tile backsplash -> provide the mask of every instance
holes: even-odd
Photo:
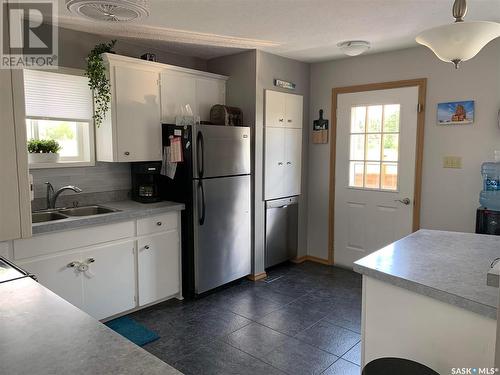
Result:
[[[46,187],[45,182],[50,182],[56,190],[61,187],[67,185],[75,185],[82,189],[82,193],[78,194],[81,197],[77,200],[76,193],[69,191],[64,192],[60,199],[65,201],[84,200],[79,203],[91,203],[93,198],[100,200],[93,203],[103,203],[103,200],[108,199],[108,201],[119,200],[126,196],[131,187],[130,163],[109,163],[97,162],[95,166],[91,167],[54,168],[46,169],[34,169],[29,171],[33,175],[34,187],[34,193],[35,199],[32,204],[32,209],[41,209],[45,200],[46,192]]]

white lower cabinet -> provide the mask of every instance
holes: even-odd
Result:
[[[83,286],[80,272],[75,269],[67,266],[73,262],[79,260],[79,253],[70,253],[72,254],[59,255],[48,258],[34,260],[20,261],[16,262],[18,265],[36,276],[38,281],[43,285],[69,302],[77,307],[85,310],[83,299]]]
[[[19,266],[34,274],[41,284],[68,301],[97,319],[104,319],[133,309],[148,304],[174,296],[180,297],[181,274],[179,228],[180,212],[171,212],[153,217],[145,218],[135,221],[96,227],[95,231],[106,231],[111,234],[107,238],[96,236],[94,245],[88,241],[90,228],[79,229],[42,235],[26,240],[14,241],[14,259]],[[61,245],[62,239],[72,238],[74,244],[84,244],[83,237],[87,238],[86,245],[73,249]],[[37,244],[54,243],[52,252],[45,251],[40,253]],[[124,238],[124,233],[111,231],[118,225],[129,230],[129,235]],[[140,233],[138,238],[135,233]]]
[[[96,247],[90,250],[82,252],[80,257],[81,261],[88,265],[90,271],[82,273],[83,285],[84,310],[95,318],[100,319],[131,309],[135,307],[135,286],[134,249],[135,241],[131,240],[130,241]]]
[[[173,295],[179,293],[180,289],[180,268],[179,237],[177,231],[171,231],[144,238],[138,240],[138,274],[139,296],[139,305],[142,306]]]

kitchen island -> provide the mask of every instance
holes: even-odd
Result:
[[[24,278],[0,284],[0,373],[12,375],[37,374],[41,375],[50,374],[86,374],[90,375],[107,374],[136,375],[140,374],[157,375],[175,375],[181,373],[162,361],[126,339],[64,300],[30,278]]]
[[[487,275],[491,262],[500,255],[500,237],[465,233],[425,230],[420,230],[354,263],[354,270],[363,275],[362,358],[363,365],[378,357],[399,357],[411,359],[429,366],[441,374],[451,374],[453,368],[493,368],[496,336],[496,320],[498,297],[498,289],[487,285]]]

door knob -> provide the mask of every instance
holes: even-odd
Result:
[[[129,154],[130,156],[130,152],[126,151],[125,150],[124,155],[128,156]]]
[[[394,201],[399,202],[403,204],[408,205],[412,202],[411,201],[409,198],[406,198],[402,199],[398,199]]]

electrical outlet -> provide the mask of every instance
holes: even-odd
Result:
[[[460,169],[462,168],[462,158],[457,156],[447,156],[443,157],[443,168],[447,168]]]

